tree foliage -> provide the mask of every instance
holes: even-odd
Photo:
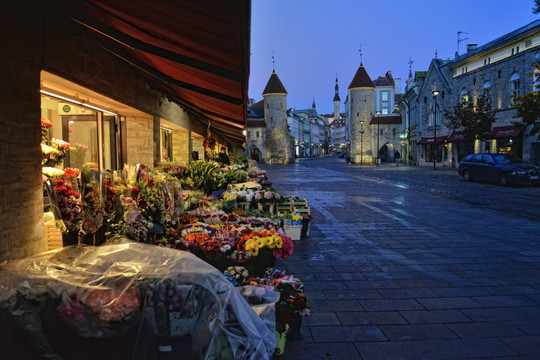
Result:
[[[446,109],[444,110],[444,114],[447,121],[446,126],[450,129],[457,132],[461,132],[465,138],[466,142],[471,142],[476,139],[485,140],[491,132],[492,125],[495,120],[496,110],[492,109],[491,103],[486,96],[482,96],[476,100],[476,102],[466,101],[468,102],[461,101],[454,105],[450,110]]]
[[[534,91],[530,91],[523,95],[512,95],[511,97],[513,102],[512,106],[518,110],[514,118],[519,118],[520,121],[513,122],[516,127],[523,128],[532,125],[529,135],[538,134],[538,138],[540,141],[540,85],[534,84]],[[537,75],[533,73],[528,76],[533,77]],[[537,3],[540,3],[540,0],[537,0]]]
[[[540,0],[534,0],[534,5],[532,11],[533,9],[533,14],[537,14],[540,13]]]

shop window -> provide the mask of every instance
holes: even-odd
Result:
[[[161,127],[160,129],[161,147],[161,161],[164,162],[169,162],[173,161],[173,149],[172,140],[173,134],[172,130],[165,128]]]
[[[55,164],[45,164],[63,168],[71,167],[80,168],[86,166],[94,170],[107,169],[118,169],[124,163],[125,157],[122,147],[125,143],[121,135],[126,132],[121,130],[125,125],[120,116],[107,112],[98,110],[94,107],[75,104],[56,97],[52,93],[42,94],[41,101],[42,122],[46,121],[50,124],[42,137],[42,143],[56,148],[61,147],[63,150],[59,159]]]

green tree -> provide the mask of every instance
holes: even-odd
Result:
[[[516,127],[523,128],[532,125],[529,135],[538,134],[538,138],[540,141],[540,84],[535,83],[533,90],[523,95],[512,95],[511,97],[513,102],[512,106],[518,110],[514,118],[519,118],[520,121],[513,122]],[[533,73],[528,76],[533,77],[539,76],[537,74]],[[540,69],[537,64],[537,69]],[[536,1],[540,3],[540,0]]]
[[[457,103],[449,110],[445,108],[444,113],[446,120],[446,126],[453,131],[462,133],[465,138],[466,143],[473,143],[475,139],[485,140],[491,132],[493,122],[496,120],[496,110],[492,109],[491,103],[486,96],[482,96],[474,102],[470,101],[465,102],[463,101]]]

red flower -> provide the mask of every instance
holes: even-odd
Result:
[[[137,197],[140,191],[140,188],[138,187],[133,187],[131,190],[132,197],[135,198]]]

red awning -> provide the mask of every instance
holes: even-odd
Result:
[[[130,64],[155,83],[171,97],[203,119],[212,120],[212,125],[238,139],[243,139],[242,130],[246,127],[247,89],[249,70],[251,2],[243,0],[226,1],[218,0],[177,0],[173,1],[157,0],[87,0],[76,3],[80,12],[71,16],[74,20],[96,34],[101,46]]]
[[[417,143],[417,145],[432,144],[434,143],[434,138],[432,137],[422,137]],[[448,137],[446,136],[441,136],[436,138],[436,144],[440,144]]]
[[[463,132],[452,132],[452,134],[448,137],[447,141],[450,142],[465,142],[465,136],[461,133]]]
[[[501,139],[512,138],[516,137],[520,134],[521,130],[513,125],[508,126],[494,127],[493,128],[490,135],[494,139]]]

